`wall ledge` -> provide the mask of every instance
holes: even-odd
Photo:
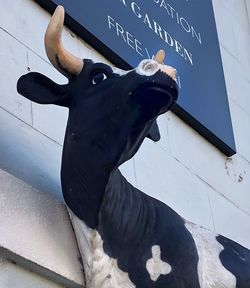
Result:
[[[83,273],[78,248],[74,234],[65,205],[48,194],[35,189],[19,179],[0,169],[0,256],[9,260],[25,268],[66,287],[84,287],[84,282]]]

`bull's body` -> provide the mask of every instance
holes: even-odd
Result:
[[[84,247],[83,256],[86,262],[86,255],[92,255],[91,259],[89,264],[84,266],[90,267],[87,273],[87,282],[91,283],[90,287],[187,287],[199,288],[197,268],[198,257],[195,244],[190,233],[185,227],[183,219],[170,208],[159,201],[146,195],[129,184],[117,169],[112,174],[106,190],[99,214],[100,220],[96,228],[89,232],[89,243],[83,243],[81,239],[82,224],[72,214],[74,227],[82,247]],[[147,261],[153,258],[152,251],[152,247],[160,247],[162,265],[169,265],[163,275],[161,273],[161,264],[156,263],[153,274],[147,266]],[[103,249],[103,253],[102,257],[95,257],[95,250]],[[115,261],[110,263],[110,259],[118,259]],[[128,273],[129,280],[125,273]]]
[[[250,251],[235,242],[208,230],[186,221],[167,205],[149,196],[132,186],[122,175],[118,169],[114,169],[110,174],[104,188],[100,205],[97,211],[98,219],[96,224],[92,225],[93,215],[90,210],[90,223],[87,217],[82,215],[80,211],[87,211],[91,205],[86,199],[82,200],[85,195],[89,200],[89,193],[81,195],[85,188],[95,191],[96,187],[82,187],[78,184],[83,182],[84,171],[80,168],[72,175],[75,165],[70,166],[70,171],[63,171],[73,179],[77,187],[71,184],[69,189],[63,189],[72,193],[64,194],[66,201],[71,210],[71,217],[83,258],[87,287],[96,288],[115,287],[130,288],[135,287],[180,288],[250,288]],[[156,263],[154,272],[147,270],[147,260],[153,259],[152,250],[156,246],[160,247],[161,260],[171,266],[171,270],[161,275],[161,265]],[[78,159],[77,150],[69,149],[75,156],[71,155],[70,159]],[[97,167],[93,167],[89,173],[106,171]],[[79,200],[72,192],[79,189]],[[97,186],[101,181],[102,177],[98,174]],[[79,212],[76,210],[79,203]],[[107,151],[101,151],[106,155]]]
[[[208,230],[186,221],[165,204],[145,194],[132,186],[121,174],[118,169],[110,175],[110,179],[107,185],[99,213],[99,224],[92,230],[72,212],[71,217],[83,258],[87,286],[92,288],[117,287],[127,288],[138,287],[177,288],[175,287],[192,288],[250,288],[249,260],[250,251],[233,241]],[[151,271],[147,268],[147,262],[154,258],[152,254],[152,248],[158,246],[160,249],[162,262],[169,264],[172,270],[161,274],[162,263],[155,261],[155,265]]]
[[[235,242],[186,221],[165,204],[143,193],[129,184],[119,171],[118,167],[136,153],[145,137],[156,139],[152,134],[157,134],[155,118],[161,114],[169,110],[177,99],[177,87],[175,81],[168,75],[169,67],[151,60],[142,61],[136,69],[128,72],[115,69],[107,65],[86,60],[81,63],[74,58],[80,68],[78,76],[73,76],[67,85],[60,86],[39,73],[31,73],[22,77],[18,83],[18,92],[37,103],[62,105],[69,108],[69,116],[63,150],[61,176],[64,199],[69,208],[72,220],[83,259],[87,288],[130,288],[134,287],[145,288],[155,287],[160,288],[250,288],[250,251]],[[58,64],[59,70],[64,70],[66,74],[75,69],[75,64],[67,70],[62,63],[68,63],[56,53],[53,61]]]

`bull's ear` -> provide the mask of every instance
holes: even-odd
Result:
[[[54,82],[45,76],[39,73],[32,72],[27,74],[20,77],[17,83],[17,91],[23,96],[37,103],[42,104],[54,104],[67,107],[69,106],[69,100],[65,92],[65,85],[59,85]]]
[[[145,136],[155,142],[159,141],[160,139],[160,134],[158,125],[156,120],[154,120],[150,129],[147,136]]]

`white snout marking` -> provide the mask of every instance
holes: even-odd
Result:
[[[150,76],[154,75],[157,71],[161,70],[161,71],[169,76],[174,80],[177,81],[176,75],[177,73],[176,69],[170,66],[157,63],[156,61],[148,59],[141,61],[137,68],[135,70],[137,74],[145,76]]]
[[[161,251],[160,246],[156,245],[153,245],[151,251],[152,249],[152,258],[147,261],[146,264],[146,268],[149,274],[152,281],[157,281],[157,280],[160,276],[161,275],[165,275],[169,274],[172,270],[171,266],[167,263],[161,260]]]
[[[136,73],[143,76],[150,76],[154,75],[157,71],[161,70],[161,71],[169,76],[174,80],[177,81],[177,75],[176,77],[177,72],[176,69],[168,65],[160,64],[157,62],[153,60],[149,59],[145,59],[140,62],[138,66],[135,70]],[[124,76],[134,70],[128,70],[126,71],[115,67],[111,67],[113,71],[113,73],[117,74],[121,76]]]
[[[156,73],[154,72],[159,70],[158,64],[155,62],[149,61],[145,63],[143,63],[142,68],[146,73]]]
[[[111,68],[113,72],[113,73],[117,74],[121,76],[123,76],[127,74],[133,70],[123,70],[116,67],[112,67],[111,65]]]
[[[151,76],[155,74],[160,68],[158,63],[156,61],[147,59],[142,61],[141,61],[137,68],[136,69],[136,73],[140,75],[147,76]]]

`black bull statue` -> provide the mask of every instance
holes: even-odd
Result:
[[[152,287],[167,288],[196,288],[200,287],[211,288],[250,288],[250,251],[235,242],[208,230],[186,221],[167,205],[143,193],[128,183],[117,168],[136,153],[146,136],[154,140],[160,139],[156,121],[157,116],[169,110],[176,100],[178,92],[175,80],[175,70],[171,67],[163,64],[164,53],[161,49],[153,60],[143,60],[135,70],[123,71],[102,63],[95,63],[90,60],[80,60],[64,49],[61,43],[61,34],[64,18],[64,8],[59,6],[52,17],[45,36],[45,46],[48,57],[53,65],[70,80],[67,85],[59,85],[39,73],[30,73],[19,78],[17,88],[19,93],[37,103],[61,105],[69,108],[69,115],[64,144],[62,160],[61,179],[64,198],[69,209],[83,261],[87,288],[135,287],[146,288]]]

